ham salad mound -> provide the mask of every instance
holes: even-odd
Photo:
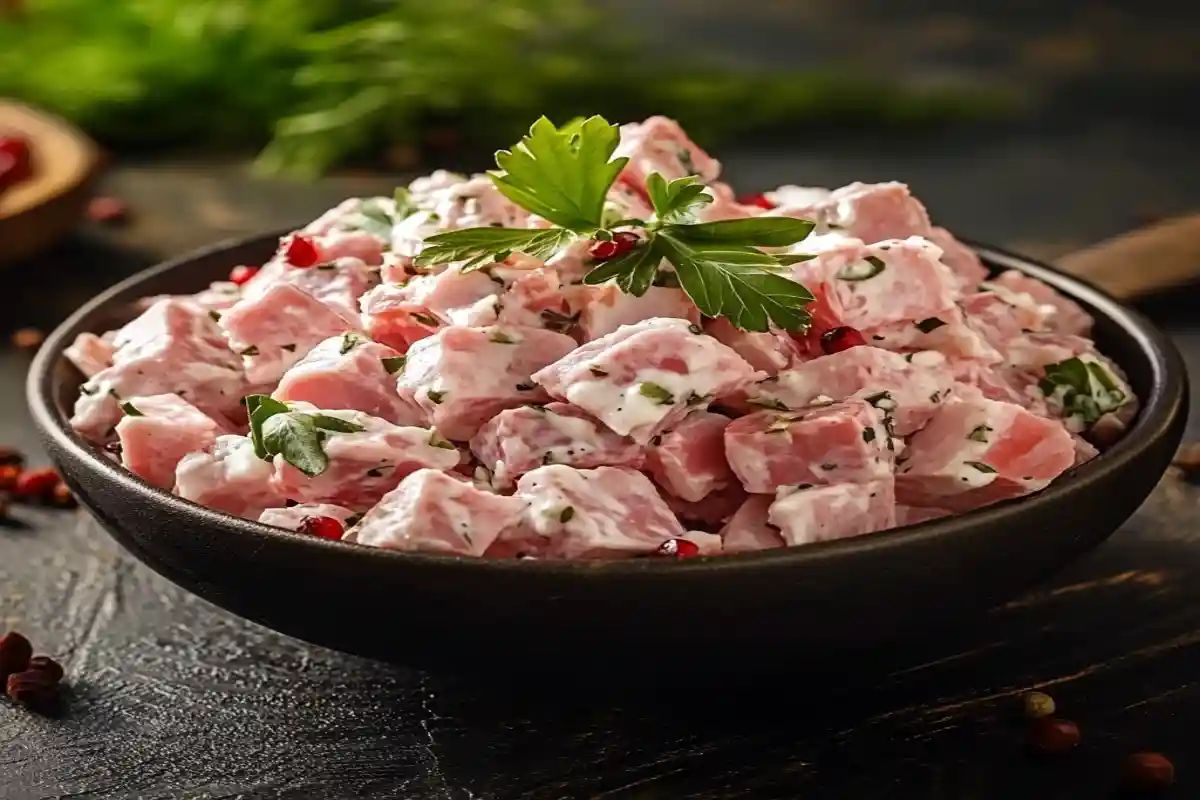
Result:
[[[137,317],[117,331],[80,335],[66,355],[85,376],[71,421],[75,431],[143,480],[206,507],[305,534],[395,550],[492,558],[563,559],[673,558],[764,550],[863,535],[963,512],[1037,491],[1120,437],[1139,406],[1122,370],[1095,348],[1089,313],[1051,287],[1017,271],[990,274],[973,251],[939,226],[903,183],[855,183],[835,189],[789,186],[741,197],[720,180],[721,165],[662,116],[618,127],[595,117],[558,127],[543,119],[486,174],[467,176],[439,170],[388,197],[350,198],[282,240],[267,264],[243,265],[196,295],[147,297]]]

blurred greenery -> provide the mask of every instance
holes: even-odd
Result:
[[[540,113],[562,121],[578,114],[600,113],[620,121],[661,113],[678,118],[701,142],[784,124],[851,120],[887,124],[924,123],[1002,114],[1012,105],[1007,97],[962,90],[918,91],[836,70],[783,74],[748,74],[663,54],[632,36],[614,33],[634,27],[605,20],[584,0],[28,0],[7,3],[15,9],[0,17],[0,95],[13,96],[62,114],[113,147],[196,145],[213,148],[265,147],[259,162],[263,168],[309,178],[348,160],[374,157],[389,145],[419,144],[430,128],[454,130],[461,139],[493,145],[511,141]]]

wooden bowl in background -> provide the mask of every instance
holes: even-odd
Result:
[[[86,212],[91,186],[100,165],[100,150],[88,137],[65,121],[14,101],[0,99],[0,135],[17,135],[29,139],[34,163],[34,177],[0,194],[0,265],[30,257],[74,228]]]

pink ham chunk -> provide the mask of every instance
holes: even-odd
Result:
[[[778,528],[787,547],[858,536],[894,527],[896,523],[896,509],[894,479],[890,476],[865,483],[847,483],[814,487],[782,494],[771,504],[767,520]]]
[[[691,502],[698,502],[714,491],[729,485],[736,480],[726,460],[724,433],[731,420],[721,415],[704,411],[697,411],[689,415],[672,430],[660,435],[647,450],[646,469],[660,486],[678,498]]]
[[[954,274],[962,291],[971,291],[988,279],[989,271],[975,251],[955,238],[948,230],[942,227],[934,226],[926,236],[943,251],[941,260]]]
[[[1035,415],[1017,405],[980,398],[948,400],[925,428],[910,439],[903,463],[897,469],[897,495],[901,503],[916,506],[931,506],[962,512],[1040,489],[1075,463],[1076,448],[1071,436],[1059,423]]]
[[[767,495],[753,495],[745,501],[721,531],[724,553],[753,552],[784,547],[785,543],[779,528],[769,522],[767,514],[775,498]]]
[[[348,319],[335,309],[290,283],[274,282],[257,295],[247,297],[220,316],[219,324],[224,331],[232,348],[243,357],[247,379],[253,384],[265,384],[277,382],[286,370],[298,361],[321,341],[358,328],[356,319]]]
[[[90,441],[101,442],[108,438],[122,415],[120,403],[123,398],[176,393],[214,420],[237,416],[246,382],[236,356],[227,349],[218,329],[206,310],[183,299],[162,299],[113,336],[113,364],[92,376],[81,388],[71,423],[75,430]]]
[[[401,401],[396,389],[396,374],[403,368],[404,358],[393,349],[352,333],[328,339],[319,344],[286,372],[271,397],[284,402],[307,402],[319,408],[349,409],[363,412],[396,424],[407,425],[419,424],[422,416],[416,408]]]
[[[615,157],[628,157],[629,161],[618,179],[642,191],[649,174],[657,172],[669,181],[694,174],[702,182],[714,181],[720,175],[720,164],[697,146],[675,121],[661,116],[652,116],[639,123],[631,123],[621,126],[620,143],[615,153]]]
[[[762,411],[733,421],[725,430],[725,447],[729,465],[749,493],[772,493],[782,487],[801,485],[870,482],[891,475],[896,447],[883,421],[883,413],[862,400],[849,400],[844,402],[806,408],[791,412]]]
[[[429,429],[398,426],[379,418],[352,410],[319,410],[305,403],[289,404],[293,411],[310,414],[317,413],[342,420],[364,429],[356,432],[332,432],[323,439],[322,447],[328,459],[328,467],[318,475],[310,477],[285,460],[282,455],[276,456],[274,483],[282,497],[301,503],[332,503],[356,510],[369,508],[410,474],[419,469],[451,470],[459,463],[459,452]]]
[[[503,290],[503,285],[483,269],[463,273],[460,266],[454,265],[437,274],[419,275],[411,279],[395,296],[414,312],[423,312],[436,318],[442,323],[467,326],[491,324],[496,320],[499,296]]]
[[[692,323],[700,322],[700,311],[680,288],[651,286],[641,298],[625,293],[613,284],[588,288],[579,323],[585,341],[592,341],[614,332],[624,325],[631,325],[653,318],[680,318]]]
[[[699,327],[680,319],[655,318],[622,327],[609,335],[587,343],[533,376],[552,395],[582,408],[618,434],[627,435],[640,444],[647,444],[654,436],[678,423],[689,411],[705,407],[712,398],[740,389],[762,376],[731,349],[704,334]]]
[[[271,508],[264,511],[257,520],[263,524],[295,531],[310,517],[326,517],[337,520],[345,528],[348,522],[359,516],[351,510],[337,505],[331,504],[317,503],[319,504],[302,504],[281,508]]]
[[[505,409],[545,401],[546,395],[532,381],[531,374],[560,359],[576,346],[575,341],[566,335],[542,329],[493,326],[472,328],[454,326],[442,329],[435,335],[417,342],[409,351],[405,369],[399,375],[398,385],[401,398],[419,405],[427,422],[446,437],[456,441],[469,441],[484,423]]]
[[[1032,277],[1015,270],[1009,270],[998,276],[991,284],[1029,297],[1047,312],[1047,327],[1057,333],[1082,336],[1087,336],[1090,332],[1094,322],[1091,316],[1078,304],[1063,295],[1048,285]]]
[[[603,467],[592,470],[580,470],[560,465],[551,465],[529,472],[519,480],[516,495],[529,503],[522,524],[504,533],[500,540],[521,552],[543,558],[617,558],[651,554],[667,540],[684,537],[685,530],[664,502],[648,478],[636,471],[623,468]]]
[[[175,473],[178,463],[189,453],[206,450],[214,443],[217,436],[228,432],[224,425],[215,421],[174,393],[133,398],[123,403],[124,416],[116,426],[116,431],[121,447],[121,460],[125,467],[148,482],[163,489],[169,490],[175,485]]]
[[[93,333],[87,332],[77,335],[72,344],[65,349],[64,354],[69,361],[87,378],[91,378],[103,370],[111,366],[115,348],[108,342]]]
[[[188,454],[178,464],[175,475],[175,492],[183,498],[209,508],[252,520],[258,519],[265,509],[283,506],[285,499],[275,487],[272,480],[275,471],[271,463],[258,458],[250,439],[243,436],[223,435],[217,437],[213,445],[205,451]]]
[[[516,497],[508,497],[480,490],[470,483],[436,470],[423,469],[412,473],[365,514],[360,522],[347,533],[345,541],[386,549],[475,556],[482,556],[503,531],[519,523],[526,509],[527,501]]]
[[[953,512],[941,508],[908,506],[897,504],[896,509],[896,526],[901,527],[919,524],[952,515]]]
[[[711,491],[698,501],[690,501],[684,500],[666,491],[660,492],[663,499],[680,520],[689,526],[703,528],[707,530],[719,530],[721,526],[728,522],[749,496],[738,481],[734,480],[727,485]]]
[[[1047,330],[1047,314],[1027,295],[1019,294],[998,286],[995,291],[983,291],[965,296],[960,304],[966,323],[981,334],[998,352],[1005,353],[1010,345],[1027,333]]]
[[[546,464],[561,464],[583,469],[604,466],[619,466],[640,469],[644,459],[643,449],[631,440],[616,434],[588,417],[584,412],[567,404],[553,403],[545,406],[526,406],[502,411],[483,426],[471,441],[471,450],[485,467],[491,471],[493,484],[501,488],[508,488],[523,474]]]
[[[291,285],[317,299],[349,321],[354,321],[358,317],[359,301],[371,282],[370,271],[362,259],[350,257],[324,260],[315,266],[304,268],[293,267],[281,257],[276,257],[243,286],[242,297],[249,300],[259,298],[273,286],[282,283]]]
[[[755,369],[773,375],[790,365],[803,359],[801,345],[788,334],[780,332],[751,332],[738,329],[724,317],[704,319],[703,327],[706,333],[735,351]]]
[[[952,390],[954,379],[940,354],[914,354],[910,358],[878,348],[861,346],[815,359],[780,372],[776,378],[756,385],[747,392],[753,404],[784,411],[798,409],[824,398],[838,401],[859,397],[890,414],[896,435],[905,436],[921,428]]]
[[[428,312],[420,303],[414,303],[407,287],[391,283],[383,283],[369,291],[361,298],[361,326],[371,338],[404,354],[415,342],[433,335],[443,324],[443,320]]]

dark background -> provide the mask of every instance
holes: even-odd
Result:
[[[1071,799],[1110,797],[1120,759],[1133,750],[1161,750],[1180,770],[1173,797],[1200,797],[1200,561],[1199,490],[1170,473],[1141,511],[1106,544],[1051,583],[955,634],[817,679],[804,673],[770,688],[739,683],[701,692],[666,684],[657,703],[603,697],[598,686],[570,685],[548,701],[533,701],[501,687],[374,664],[290,640],[225,614],[166,583],[127,556],[81,514],[19,512],[21,525],[0,529],[0,628],[17,627],[66,664],[71,688],[65,717],[45,720],[0,704],[0,799],[64,798],[788,798]],[[890,128],[809,129],[727,144],[717,152],[739,189],[885,179],[908,180],[938,221],[961,233],[1049,259],[1151,220],[1200,208],[1200,158],[1197,154],[1197,11],[1172,9],[1175,3],[1064,3],[716,2],[608,0],[629,12],[613,22],[658,32],[663,47],[707,51],[726,61],[774,66],[848,59],[919,82],[954,79],[1025,88],[1038,101],[1028,113],[999,123],[900,132]],[[96,290],[157,259],[223,238],[305,221],[346,195],[386,190],[407,175],[345,170],[311,186],[251,177],[241,157],[120,151],[103,187],[130,201],[133,219],[121,229],[89,225],[49,254],[6,273],[10,325],[51,325]],[[1084,731],[1080,751],[1061,760],[1033,760],[1023,752],[1016,708],[1030,687],[1048,691]],[[1200,289],[1191,286],[1141,305],[1172,333],[1194,372],[1200,365]],[[20,396],[25,355],[8,351],[0,361],[0,439],[37,451]],[[436,609],[362,609],[384,627]],[[485,147],[454,154],[466,164],[486,165]]]

